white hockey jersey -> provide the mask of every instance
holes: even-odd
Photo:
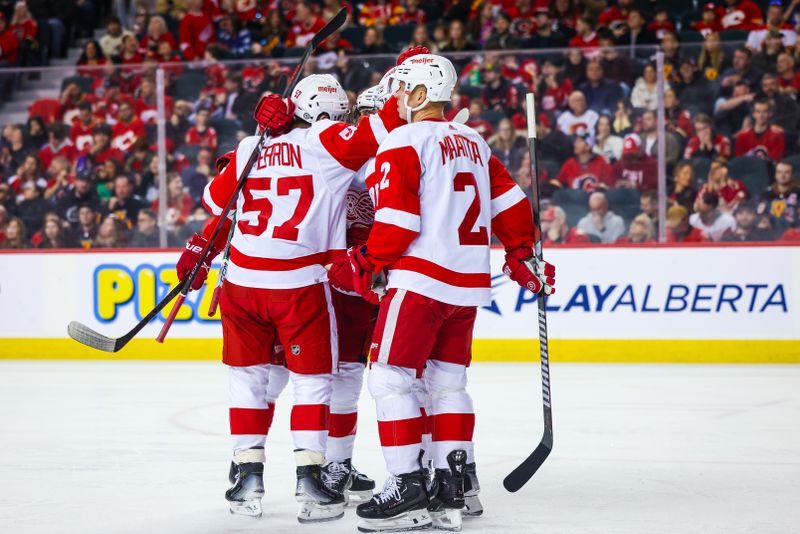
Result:
[[[236,203],[236,226],[232,239],[227,278],[231,283],[247,287],[280,289],[302,287],[327,280],[324,265],[345,250],[346,212],[346,194],[355,174],[377,150],[379,144],[393,127],[401,123],[389,116],[385,123],[380,116],[374,115],[363,120],[356,126],[325,120],[314,123],[309,129],[295,128],[288,133],[273,139],[262,150]],[[203,203],[212,214],[219,216],[236,187],[238,174],[245,165],[259,138],[252,136],[241,141],[231,162],[204,190]]]
[[[452,122],[428,120],[403,126],[391,132],[381,145],[375,160],[375,171],[368,176],[367,185],[375,207],[375,222],[367,244],[367,257],[376,267],[389,269],[388,288],[406,289],[449,304],[467,306],[485,305],[491,301],[490,250],[490,235],[494,231],[508,250],[533,246],[534,230],[530,206],[524,194],[478,133],[468,126]]]

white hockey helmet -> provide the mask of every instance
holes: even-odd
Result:
[[[306,77],[297,83],[292,93],[291,100],[296,105],[295,116],[307,122],[312,123],[317,121],[324,112],[330,119],[336,121],[344,121],[347,117],[349,109],[349,101],[346,93],[337,80],[329,74],[314,74]]]
[[[408,111],[406,119],[410,122],[412,112],[422,109],[430,102],[449,102],[458,77],[454,67],[448,59],[442,56],[431,54],[419,54],[410,57],[397,66],[391,77],[393,81],[392,85],[397,82],[405,82],[405,103]],[[425,86],[427,91],[426,100],[414,108],[408,108],[408,98],[411,92],[419,85]]]
[[[362,91],[358,96],[356,100],[356,111],[360,112],[372,112],[380,110],[390,95],[386,90],[386,86],[382,84],[377,84]]]

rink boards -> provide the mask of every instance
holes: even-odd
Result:
[[[547,302],[551,359],[558,361],[611,362],[749,362],[800,363],[800,246],[629,247],[560,247],[546,250],[547,257],[558,268],[558,291]],[[152,323],[116,357],[84,347],[66,337],[66,323],[76,319],[107,335],[120,336],[148,312],[175,281],[176,251],[110,251],[106,252],[29,252],[0,254],[0,358],[29,358],[220,359],[222,331],[217,317],[208,317],[208,307],[218,270],[213,269],[204,289],[189,296],[163,346],[153,340],[163,321],[163,316]],[[492,250],[492,303],[479,309],[473,344],[476,361],[525,361],[537,358],[537,300],[501,274],[503,250]]]

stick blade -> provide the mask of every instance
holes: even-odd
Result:
[[[312,48],[315,49],[330,36],[338,30],[342,28],[346,21],[347,17],[347,12],[345,8],[341,8],[339,12],[312,38]]]
[[[552,446],[543,441],[537,447],[531,455],[527,458],[504,479],[503,484],[506,490],[510,492],[515,492],[522,488],[538,470],[547,458],[552,450]]]
[[[122,347],[117,347],[117,340],[101,334],[81,323],[76,321],[71,321],[68,326],[68,333],[71,338],[87,346],[106,352],[115,352]]]

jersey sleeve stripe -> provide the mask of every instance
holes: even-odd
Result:
[[[513,187],[499,196],[491,200],[491,218],[493,218],[502,212],[513,206],[522,200],[526,200],[526,197],[520,187]]]
[[[464,273],[451,270],[433,262],[420,258],[412,256],[404,256],[394,263],[390,269],[406,270],[413,271],[434,279],[445,284],[466,288],[486,288],[491,287],[491,277],[489,273]]]
[[[298,269],[312,265],[325,265],[331,262],[333,258],[344,253],[344,250],[332,250],[324,252],[320,252],[305,256],[289,259],[263,258],[248,256],[231,245],[230,254],[230,258],[233,263],[238,266],[247,269],[265,271],[289,271]]]
[[[222,212],[222,208],[215,203],[212,197],[211,190],[210,192],[212,182],[209,182],[204,189],[204,192],[202,200],[205,207],[210,212],[215,216],[220,216]]]
[[[380,116],[376,114],[368,116],[369,121],[371,129],[377,143],[378,144],[382,143],[384,139],[388,136],[388,131],[382,120]]]
[[[375,221],[396,226],[415,232],[420,232],[420,217],[419,215],[396,209],[384,207],[377,210],[375,214]]]

